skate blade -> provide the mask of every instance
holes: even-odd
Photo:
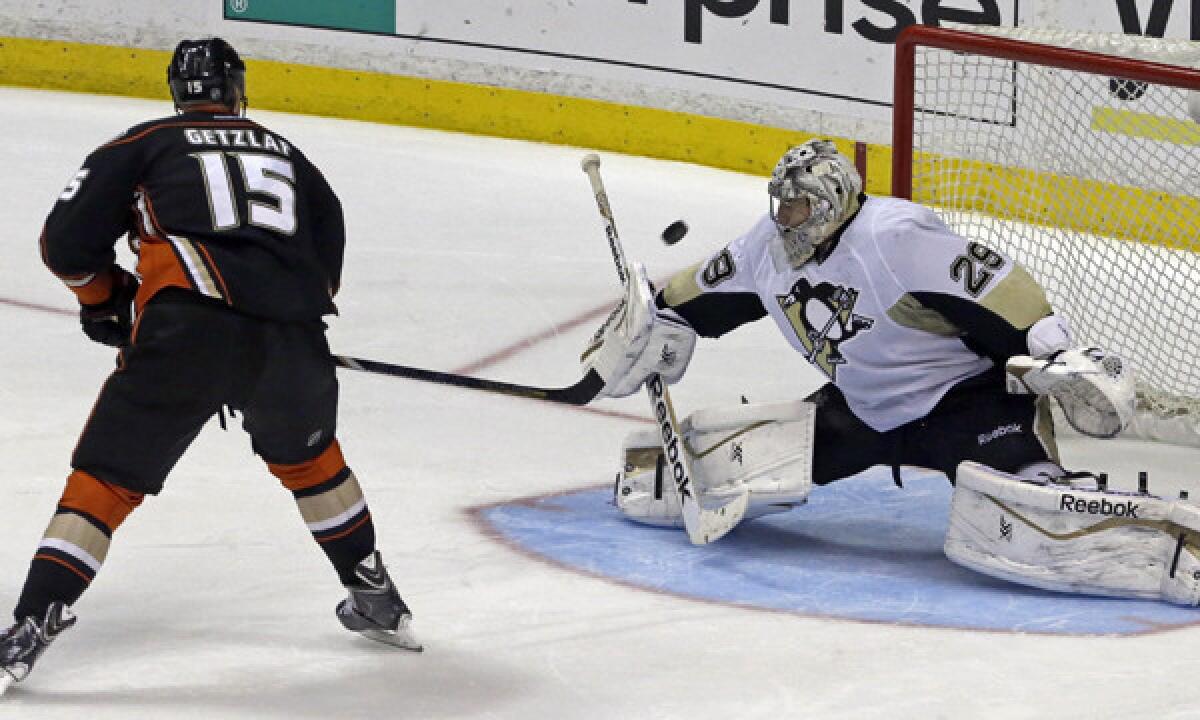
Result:
[[[15,683],[15,678],[6,671],[0,670],[0,697],[2,697],[10,686]]]
[[[395,632],[391,632],[383,630],[369,629],[358,631],[361,636],[387,645],[414,652],[423,652],[424,648],[408,628],[402,627]]]

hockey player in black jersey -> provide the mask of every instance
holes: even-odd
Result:
[[[343,458],[336,436],[338,388],[321,316],[335,312],[333,300],[340,283],[345,238],[341,204],[320,171],[288,139],[246,118],[245,65],[229,44],[214,38],[179,43],[166,73],[178,114],[137,125],[93,152],[58,199],[46,221],[40,243],[44,263],[78,296],[83,331],[92,340],[119,348],[119,366],[104,385],[74,452],[64,494],[34,556],[14,613],[16,624],[0,635],[0,688],[24,678],[52,640],[76,621],[70,609],[100,570],[114,532],[147,495],[158,494],[169,472],[209,418],[226,408],[240,412],[254,449],[295,498],[302,517],[349,593],[335,611],[348,630],[418,650],[409,630],[410,616],[376,550],[373,522],[357,479]],[[114,243],[126,234],[138,256],[136,275],[115,264]]]
[[[750,230],[704,260],[678,273],[655,294],[641,265],[633,267],[622,310],[601,328],[585,356],[585,366],[605,379],[604,397],[628,396],[646,382],[678,381],[688,364],[697,336],[719,337],[748,322],[769,317],[799,357],[826,377],[827,385],[804,401],[710,409],[696,412],[680,425],[692,463],[688,499],[715,517],[725,507],[752,517],[802,506],[812,489],[877,466],[890,466],[899,484],[901,464],[940,470],[956,484],[945,548],[950,559],[984,573],[1049,589],[1164,599],[1187,605],[1200,605],[1200,508],[1181,501],[1145,496],[1136,502],[1107,492],[1095,478],[1069,473],[1060,466],[1047,399],[1055,398],[1069,423],[1087,436],[1112,437],[1135,416],[1134,376],[1122,358],[1093,347],[1080,347],[1033,277],[1009,256],[956,234],[929,208],[897,198],[867,197],[854,165],[828,141],[814,140],[786,152],[768,181],[769,210]],[[689,523],[672,482],[663,482],[659,429],[631,434],[622,449],[615,502],[625,515],[640,522],[678,526]],[[699,512],[687,526],[693,540],[720,536],[692,526],[706,517]],[[1106,509],[1135,507],[1118,519]]]

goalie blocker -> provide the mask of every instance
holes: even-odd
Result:
[[[668,385],[681,379],[693,353],[697,335],[673,310],[656,308],[654,292],[642,263],[634,262],[629,269],[630,275],[622,299],[596,333],[580,358],[586,377],[594,373],[605,382],[598,395],[613,398],[625,397],[639,391],[651,376],[660,374]]]

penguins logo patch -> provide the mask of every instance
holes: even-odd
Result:
[[[801,278],[793,286],[788,294],[776,296],[781,308],[793,327],[806,351],[806,359],[820,370],[832,381],[836,381],[837,366],[847,362],[839,349],[841,344],[852,339],[861,331],[871,329],[874,319],[852,313],[860,292],[852,288],[838,287],[824,281],[813,287],[806,278]]]

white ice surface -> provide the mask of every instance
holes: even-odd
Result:
[[[0,700],[0,718],[44,719],[233,718],[1003,718],[1200,718],[1193,670],[1200,662],[1200,627],[1140,637],[1046,637],[887,626],[746,610],[653,594],[542,564],[485,536],[464,511],[468,507],[608,482],[619,439],[646,414],[641,396],[598,406],[609,414],[343,371],[340,440],[368,495],[385,557],[414,613],[425,654],[400,653],[343,632],[331,612],[342,592],[289,498],[253,455],[240,428],[224,433],[212,422],[172,474],[164,494],[145,503],[119,531],[102,573],[76,608],[81,621],[50,650],[31,677]],[[255,111],[254,116],[296,142],[324,171],[344,201],[349,231],[344,287],[329,335],[337,352],[536,385],[565,386],[578,378],[575,359],[595,321],[571,323],[617,297],[616,281],[577,149]],[[73,444],[113,357],[79,333],[70,294],[41,266],[36,241],[45,212],[88,151],[129,125],[171,110],[162,103],[0,88],[0,438],[0,610],[14,605],[31,555],[60,494]],[[661,278],[749,227],[766,205],[763,179],[678,164],[606,154],[602,168],[627,251]],[[765,322],[716,342],[704,341],[676,399],[681,407],[796,397],[818,383]],[[1162,481],[1185,486],[1196,469],[1195,452],[1118,442],[1088,454],[1114,468],[1163,467]],[[662,247],[657,232],[681,216],[693,230],[679,246]],[[517,350],[488,363],[483,360],[516,344]]]

